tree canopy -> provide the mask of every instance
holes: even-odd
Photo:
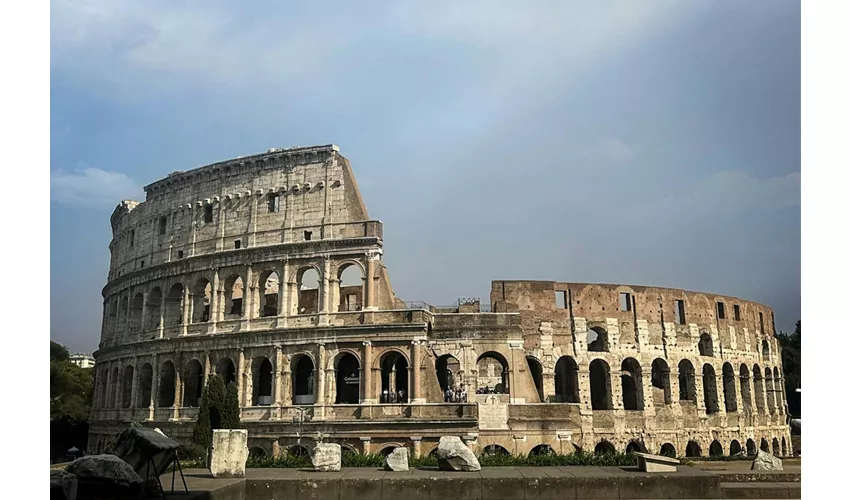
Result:
[[[783,372],[785,383],[785,389],[788,401],[788,410],[791,415],[799,416],[801,411],[800,396],[796,393],[796,389],[801,387],[801,321],[798,319],[794,332],[789,334],[780,332],[777,337],[782,349],[782,358]]]
[[[92,399],[93,385],[93,368],[81,368],[69,360],[70,356],[66,347],[51,340],[50,367],[50,428],[51,458],[64,456],[65,451],[73,445],[82,450],[87,447],[88,417]]]
[[[203,389],[198,421],[193,434],[193,442],[205,449],[211,445],[212,429],[235,429],[240,428],[238,393],[236,385],[233,381],[225,387],[223,379],[217,375],[213,375],[208,378],[207,384]]]

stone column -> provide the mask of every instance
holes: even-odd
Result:
[[[375,252],[370,251],[366,253],[366,268],[365,285],[364,310],[373,310],[377,309],[375,302],[374,291],[374,278],[376,262],[379,258],[379,254]]]
[[[240,410],[240,419],[242,412],[242,408],[246,405],[245,400],[245,379],[246,375],[244,370],[245,360],[244,349],[240,348],[238,350],[237,368],[236,366],[237,373],[236,373],[238,388],[238,395]]]
[[[372,341],[363,341],[363,365],[361,368],[362,377],[361,400],[364,403],[374,403],[374,399],[372,396]]]
[[[246,278],[243,284],[243,319],[245,323],[246,330],[250,330],[250,321],[253,316],[253,294],[256,288],[253,283],[253,270],[250,264],[247,267]]]
[[[290,272],[288,261],[283,261],[281,267],[282,273],[279,277],[278,304],[278,316],[282,316],[284,319],[278,326],[286,326],[286,322],[285,318],[290,315],[290,311],[288,303],[290,292],[288,284],[288,276]]]
[[[162,299],[160,300],[159,315],[158,326],[157,324],[158,336],[159,338],[163,338],[164,334],[164,328],[165,306],[166,292],[163,292]]]
[[[220,280],[217,267],[214,271],[213,280],[211,284],[210,310],[209,319],[211,324],[208,331],[211,333],[216,333],[217,329],[217,323],[219,320],[220,296],[219,288],[220,286],[219,280]]]
[[[206,386],[208,382],[211,373],[211,362],[210,355],[209,351],[204,351],[204,365],[203,369],[204,373],[204,386]]]
[[[130,403],[129,408],[134,410],[137,406],[137,382],[140,375],[139,372],[139,366],[138,357],[133,358],[133,375],[131,383],[131,388]]]
[[[369,437],[360,437],[361,440],[364,454],[370,454],[371,452],[371,438]]]
[[[181,335],[186,335],[190,317],[191,302],[191,296],[189,292],[189,287],[184,286],[183,294],[183,298],[181,324]]]
[[[148,312],[147,314],[147,305],[149,293],[147,292],[142,292],[143,299],[141,316],[138,327],[138,331],[142,332],[146,331],[146,326]],[[134,369],[135,372],[135,366]]]
[[[420,381],[421,376],[420,363],[421,365],[420,356],[421,352],[420,341],[415,340],[411,342],[411,372],[412,378],[411,382],[410,399],[410,403],[418,403],[425,402],[421,400]]]
[[[292,405],[292,390],[291,383],[292,379],[291,374],[291,370],[289,364],[284,357],[282,387],[282,405]]]
[[[174,386],[174,400],[173,419],[178,421],[180,414],[180,409],[182,406],[183,399],[182,380],[182,373],[183,369],[182,362],[182,354],[177,354],[174,361]]]
[[[317,380],[316,389],[316,405],[323,405],[325,402],[325,346],[322,342],[318,344],[317,366],[315,367]]]
[[[326,256],[323,260],[323,269],[321,278],[320,299],[319,324],[322,325],[327,325],[329,321],[329,309],[330,287],[330,258]]]
[[[282,404],[282,368],[284,363],[282,349],[282,345],[275,345],[275,353],[273,385],[274,399],[274,405],[279,408]]]
[[[155,416],[155,408],[157,408],[159,387],[159,370],[158,355],[154,354],[152,361],[152,372],[151,387],[149,411],[149,420],[154,420]]]
[[[412,437],[410,438],[413,443],[413,457],[416,458],[421,457],[422,454],[421,449],[421,443],[422,437],[420,436],[415,436],[417,437]]]

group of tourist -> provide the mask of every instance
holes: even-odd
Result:
[[[481,387],[476,390],[476,394],[504,394],[505,392],[502,384],[498,384],[492,389],[488,386]]]
[[[407,403],[407,396],[404,390],[400,389],[397,391],[389,391],[385,389],[381,395],[381,403]]]
[[[466,390],[465,385],[461,385],[460,387],[455,386],[454,388],[446,388],[444,395],[444,402],[449,403],[468,403],[468,396]]]

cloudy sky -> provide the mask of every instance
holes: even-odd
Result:
[[[172,172],[275,147],[334,143],[351,161],[371,217],[384,221],[385,258],[396,293],[403,299],[449,305],[459,297],[488,297],[491,279],[515,279],[608,282],[676,287],[738,296],[774,306],[779,329],[790,330],[800,315],[800,9],[798,1],[566,1],[291,2],[51,0],[51,337],[75,351],[94,351],[98,342],[111,234],[108,217],[120,199],[144,199],[141,187]]]

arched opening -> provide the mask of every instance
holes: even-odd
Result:
[[[510,455],[509,451],[505,448],[497,444],[492,444],[486,446],[483,450],[482,457],[495,456],[508,456]]]
[[[578,366],[574,359],[568,356],[563,356],[558,359],[555,368],[555,388],[557,400],[561,402],[572,403],[580,403],[578,376]]]
[[[540,402],[545,402],[543,387],[543,379],[542,366],[539,361],[532,357],[528,356],[526,357],[530,373],[532,377],[538,396]]]
[[[262,448],[257,446],[249,447],[249,458],[260,459],[267,457],[266,451]]]
[[[772,443],[772,451],[773,455],[778,456],[780,456],[781,453],[779,440],[777,438],[773,438]]]
[[[774,413],[776,409],[774,394],[775,396],[775,390],[771,368],[766,366],[764,371],[765,375],[765,381],[767,401],[767,406],[770,413]]]
[[[408,377],[408,362],[404,355],[397,351],[389,351],[381,357],[381,403],[406,403],[409,394]]]
[[[730,444],[729,452],[730,456],[736,456],[741,455],[743,451],[740,442],[736,440],[732,440]]]
[[[170,289],[165,301],[165,326],[173,326],[181,324],[182,320],[183,299],[184,291],[184,286],[180,283],[175,283]]]
[[[146,327],[150,329],[156,329],[160,326],[162,302],[163,298],[161,289],[158,287],[153,288],[148,297],[147,306],[147,318],[145,322]]]
[[[436,359],[436,364],[437,376],[440,387],[444,394],[448,390],[456,388],[459,381],[457,378],[460,370],[460,363],[455,357],[449,354],[445,354]],[[444,398],[445,402],[449,402]]]
[[[252,363],[252,406],[268,406],[272,404],[272,365],[269,359],[264,356],[257,356]]]
[[[381,449],[379,453],[384,457],[386,457],[392,453],[396,448],[398,446],[392,445],[391,446],[387,446]]]
[[[742,401],[744,410],[747,412],[751,411],[752,405],[750,387],[750,379],[749,370],[746,365],[742,364],[739,371],[740,384]]]
[[[345,353],[337,358],[336,367],[336,404],[358,404],[360,400],[360,366],[359,362],[355,356],[349,353]]]
[[[594,453],[597,454],[616,454],[616,449],[612,443],[606,440],[602,440],[595,446]]]
[[[665,443],[661,446],[659,454],[666,457],[675,458],[676,456],[676,451],[674,446],[670,443]]]
[[[273,317],[279,315],[278,308],[278,300],[281,283],[280,278],[277,272],[272,270],[263,272],[260,276],[259,285],[260,294],[259,313],[260,317]]]
[[[224,284],[224,315],[225,319],[233,319],[241,317],[243,313],[244,286],[242,278],[236,274],[232,274],[225,279]]]
[[[651,372],[651,382],[653,389],[653,402],[659,404],[671,404],[672,400],[670,380],[670,372],[666,361],[660,358],[656,358],[652,363]]]
[[[119,394],[116,394],[116,387],[120,387],[119,375],[119,371],[118,367],[114,367],[112,373],[112,377],[110,386],[108,387],[109,395],[109,408],[119,408],[120,402],[118,398],[120,397]]]
[[[770,359],[770,347],[769,343],[766,339],[762,339],[762,355],[763,359],[768,360]]]
[[[644,408],[641,368],[637,360],[633,358],[626,358],[621,365],[621,379],[623,398],[623,406],[625,410],[636,411],[642,411]]]
[[[108,337],[112,337],[115,336],[117,330],[118,310],[118,299],[110,303],[109,310],[106,328]]]
[[[686,359],[684,359],[679,362],[678,367],[679,397],[680,401],[687,401],[696,402],[696,384],[694,367],[690,361]]]
[[[781,441],[781,450],[782,456],[788,456],[788,453],[786,441],[784,437],[783,437]]]
[[[726,412],[728,413],[737,411],[737,397],[735,389],[735,375],[734,370],[731,364],[727,362],[723,366],[722,370],[723,376],[723,388],[725,407]]]
[[[299,445],[294,445],[288,448],[287,453],[292,456],[299,457],[309,457],[309,452],[305,446]]]
[[[554,450],[550,445],[546,444],[541,444],[532,448],[529,455],[533,456],[537,456],[548,455],[554,454]]]
[[[360,267],[352,263],[341,267],[338,277],[339,283],[339,296],[338,311],[359,311],[363,309],[364,285],[364,277]]]
[[[501,354],[491,351],[483,354],[477,359],[477,388],[480,393],[506,394],[510,393],[508,374],[508,364],[506,359]]]
[[[139,384],[137,406],[139,408],[145,408],[149,407],[151,400],[153,376],[151,363],[144,363],[140,369],[139,378]]]
[[[609,348],[608,345],[608,335],[606,329],[599,327],[592,327],[587,330],[587,349],[591,352],[607,352]]]
[[[120,336],[125,335],[128,331],[127,325],[128,313],[128,299],[125,295],[120,301],[118,321],[118,327],[117,331]]]
[[[173,364],[171,361],[167,361],[161,366],[160,373],[161,373],[160,378],[158,407],[172,407],[175,403],[175,369]]]
[[[723,450],[722,446],[720,442],[716,440],[711,442],[709,449],[709,455],[713,457],[723,456]]]
[[[593,410],[609,410],[613,409],[610,373],[609,365],[603,359],[595,359],[590,364],[590,374],[591,402]]]
[[[785,400],[784,387],[784,381],[781,377],[778,367],[773,367],[773,380],[774,386],[775,402],[776,406],[779,411],[784,413]]]
[[[183,378],[183,406],[190,407],[199,407],[201,399],[204,381],[203,367],[197,359],[193,359],[187,364]]]
[[[144,305],[144,295],[140,292],[135,295],[130,308],[130,332],[138,332],[142,330],[143,313]]]
[[[647,453],[647,449],[643,443],[637,440],[633,440],[628,443],[625,450],[626,454],[637,452],[643,453]]]
[[[708,356],[710,357],[714,355],[713,350],[713,343],[710,335],[706,333],[702,333],[699,340],[698,347],[700,356]]]
[[[313,268],[306,268],[299,273],[297,284],[298,293],[297,314],[303,315],[308,314],[316,314],[319,310],[320,277],[317,270]]]
[[[770,449],[768,441],[766,438],[762,438],[760,444],[760,449],[766,453],[770,453]]]
[[[128,408],[131,406],[132,392],[132,386],[134,371],[134,367],[131,365],[127,365],[124,370],[122,385],[122,408]]]
[[[294,383],[292,384],[293,388],[293,400],[296,405],[314,404],[315,400],[314,385],[314,365],[312,359],[307,355],[301,355],[293,359],[292,376]]]
[[[757,365],[753,365],[753,379],[755,390],[756,406],[758,413],[764,413],[764,386],[760,367]]]
[[[225,384],[225,386],[232,382],[236,382],[236,373],[235,366],[233,362],[230,358],[224,357],[219,360],[216,366],[216,374],[222,378]]]
[[[703,384],[704,402],[706,410],[708,414],[719,412],[719,404],[717,390],[715,370],[712,365],[706,363],[703,367]]]
[[[746,442],[746,451],[748,456],[753,456],[757,454],[756,445],[753,439],[748,439]]]
[[[192,289],[192,314],[191,323],[200,323],[210,321],[210,305],[212,289],[209,281],[203,277],[197,280]]]
[[[701,448],[696,441],[691,440],[687,443],[686,450],[686,457],[701,457],[702,455]]]

